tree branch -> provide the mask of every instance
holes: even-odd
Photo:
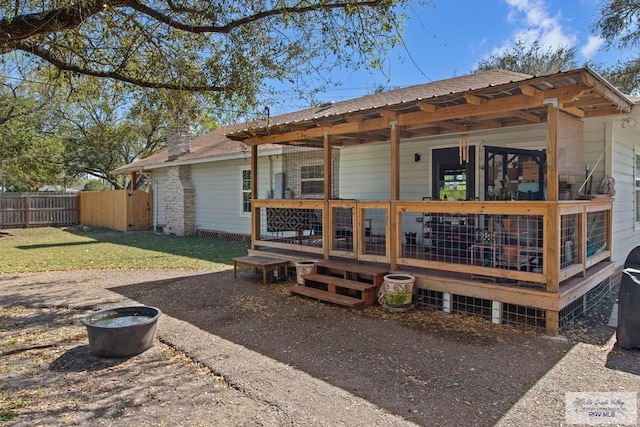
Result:
[[[64,8],[56,9],[46,12],[18,15],[12,18],[6,18],[0,21],[0,45],[6,45],[11,46],[15,41],[24,40],[37,35],[44,35],[75,28],[88,18],[103,11],[106,6],[117,7],[125,5],[129,1],[125,0],[108,0],[104,1],[95,0],[91,1],[87,1],[85,5],[75,5]]]
[[[231,88],[218,86],[202,85],[178,84],[164,82],[154,82],[143,79],[138,79],[122,73],[113,71],[99,71],[69,63],[57,57],[49,51],[32,42],[25,41],[14,43],[15,48],[34,55],[50,63],[59,69],[85,75],[104,78],[110,78],[135,85],[140,87],[156,89],[185,90],[195,92],[222,92],[227,91]]]
[[[319,10],[326,10],[371,7],[376,7],[382,4],[382,0],[371,0],[356,3],[348,2],[326,3],[321,2],[307,6],[301,7],[285,7],[268,10],[238,19],[221,26],[214,25],[202,26],[195,26],[182,23],[164,14],[137,1],[128,2],[128,6],[176,29],[192,33],[219,33],[224,34],[242,26],[265,19],[269,17],[287,14],[303,14]]]

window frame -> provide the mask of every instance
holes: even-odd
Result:
[[[240,178],[240,201],[239,212],[241,217],[251,217],[251,201],[250,203],[251,195],[251,180],[252,180],[250,167],[241,167],[239,172]],[[249,194],[248,211],[245,210],[245,194]],[[249,188],[245,189],[245,172],[247,172],[249,176],[248,187]]]
[[[315,163],[300,165],[298,170],[300,186],[299,191],[300,198],[307,198],[311,199],[316,198],[320,198],[324,197],[324,165],[320,162]],[[322,182],[322,191],[318,193],[313,193],[303,194],[303,184],[306,182]],[[319,168],[320,174],[321,172],[321,177],[309,178],[303,178],[303,168]]]

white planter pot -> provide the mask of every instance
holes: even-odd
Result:
[[[316,268],[315,265],[316,261],[303,261],[295,263],[297,278],[297,285],[303,285],[304,283],[303,275],[314,273]]]
[[[385,275],[383,284],[385,295],[385,305],[389,307],[397,307],[399,308],[411,306],[412,303],[413,291],[415,281],[415,277],[409,274],[399,273]]]

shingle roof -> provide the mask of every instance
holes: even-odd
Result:
[[[168,161],[168,154],[166,149],[143,159],[136,161],[116,169],[112,172],[117,173],[128,173],[132,171],[152,169],[162,167],[167,167],[177,163],[186,163],[193,162],[197,160],[219,158],[225,156],[241,155],[245,151],[249,157],[250,148],[240,142],[231,140],[226,137],[226,133],[240,130],[246,127],[245,123],[219,127],[215,130],[202,136],[193,139],[191,143],[191,149],[189,153],[185,153],[177,159],[172,161]],[[271,145],[266,145],[263,147],[259,147],[259,151],[279,148],[279,146]]]

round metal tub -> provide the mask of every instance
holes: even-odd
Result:
[[[87,315],[82,319],[82,323],[86,326],[88,334],[90,351],[97,356],[115,358],[132,356],[143,352],[153,345],[157,322],[162,312],[157,308],[148,306],[132,306],[128,307],[120,307],[103,310]]]

